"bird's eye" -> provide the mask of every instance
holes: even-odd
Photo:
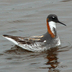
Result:
[[[55,19],[54,15],[53,17],[52,15],[52,19]]]
[[[53,16],[52,18],[54,19],[56,17]]]

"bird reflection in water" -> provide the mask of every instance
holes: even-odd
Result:
[[[48,50],[47,50],[46,54],[47,52],[47,56],[46,57],[48,61],[47,60],[46,65],[49,66],[45,68],[49,69],[48,72],[59,72],[61,71],[57,68],[60,62],[58,62],[58,57],[57,57],[59,52],[64,52],[69,51],[72,47],[72,46],[63,46],[65,47],[57,48],[59,47],[52,48]]]
[[[56,47],[54,48],[52,48],[47,51],[47,57],[46,57],[48,61],[47,61],[46,65],[48,65],[47,69],[48,68],[49,69],[48,72],[61,72],[57,69],[56,68],[58,65],[59,64],[57,56],[58,54],[58,48]]]

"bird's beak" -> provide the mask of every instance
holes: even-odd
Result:
[[[67,25],[59,21],[56,22],[59,23],[65,26]]]

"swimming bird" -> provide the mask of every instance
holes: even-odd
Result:
[[[40,36],[35,36],[25,37],[15,36],[7,35],[3,35],[3,37],[14,43],[16,45],[26,50],[35,52],[39,52],[44,51],[50,48],[56,47],[61,45],[60,39],[59,38],[57,34],[56,28],[56,24],[59,23],[65,26],[67,25],[59,21],[57,15],[53,14],[49,14],[51,15],[48,15],[46,20],[47,24],[47,32],[44,34]]]

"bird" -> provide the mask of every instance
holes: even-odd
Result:
[[[59,23],[65,26],[67,25],[59,21],[57,15],[53,14],[49,14],[46,19],[46,24],[47,22],[46,26],[47,24],[47,32],[45,34],[38,36],[32,36],[26,37],[16,36],[8,35],[4,34],[3,37],[14,43],[16,45],[26,50],[34,52],[40,52],[45,51],[51,48],[57,47],[61,45],[61,43],[60,39],[57,34],[56,28],[56,24]]]

